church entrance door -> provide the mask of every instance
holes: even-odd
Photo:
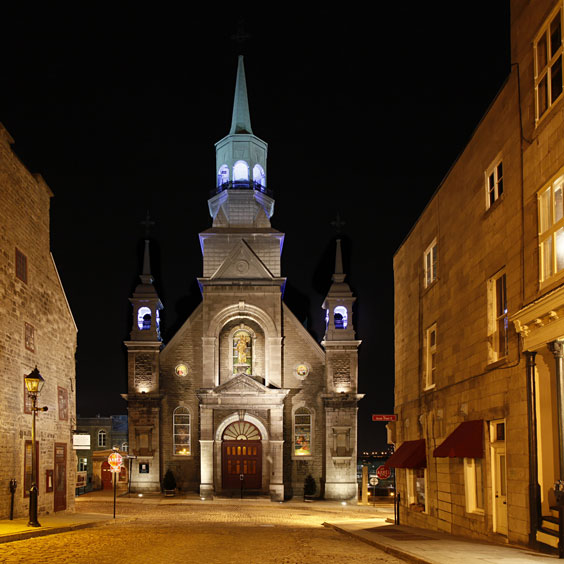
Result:
[[[110,464],[106,461],[104,461],[101,466],[101,470],[102,486],[103,489],[112,489],[113,485],[113,474],[111,470]]]
[[[255,490],[262,489],[262,446],[260,433],[256,427],[250,423],[242,421],[237,421],[226,428],[223,435],[222,450],[222,489],[234,489]]]

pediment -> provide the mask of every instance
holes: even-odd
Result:
[[[251,377],[245,374],[239,374],[217,387],[213,391],[214,393],[220,395],[252,395],[273,393],[271,390]]]
[[[217,270],[210,278],[212,279],[273,279],[273,275],[245,241],[242,238],[239,242],[231,251]]]

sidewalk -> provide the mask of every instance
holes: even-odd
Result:
[[[383,518],[342,522],[322,523],[327,527],[359,539],[401,559],[418,564],[452,564],[460,561],[466,564],[525,564],[534,562],[540,564],[559,561],[556,555],[549,555],[512,545],[502,545],[479,540],[462,538],[443,533],[405,526],[397,526],[387,523]]]

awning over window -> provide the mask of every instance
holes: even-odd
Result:
[[[483,458],[483,420],[474,420],[461,423],[433,452],[434,457],[442,457],[479,458]]]
[[[384,465],[391,468],[426,468],[426,452],[425,439],[419,439],[421,440],[404,441],[398,449],[388,460]]]

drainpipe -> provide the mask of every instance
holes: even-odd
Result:
[[[538,481],[538,458],[537,435],[536,404],[535,371],[535,358],[537,353],[534,351],[525,351],[526,358],[527,398],[528,420],[529,418],[528,432],[529,454],[529,495],[530,523],[529,544],[533,547],[537,545],[536,534],[541,522],[540,489]]]

